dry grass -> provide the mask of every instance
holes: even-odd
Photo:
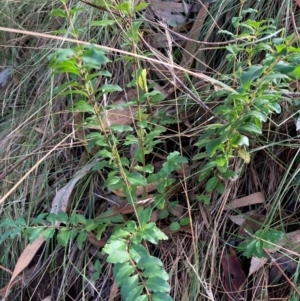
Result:
[[[76,171],[89,160],[91,155],[86,153],[84,143],[75,136],[75,122],[68,108],[71,104],[71,99],[58,99],[53,96],[53,89],[63,82],[66,78],[53,76],[47,68],[47,55],[57,48],[67,47],[73,43],[58,40],[11,32],[0,31],[0,63],[2,67],[13,66],[12,78],[6,86],[0,90],[0,197],[7,196],[1,204],[1,219],[23,217],[28,221],[42,212],[48,211],[57,190],[68,183]],[[231,213],[235,215],[252,211],[265,213],[265,225],[275,225],[288,231],[299,229],[297,209],[282,219],[282,210],[290,206],[292,201],[298,202],[298,155],[299,141],[293,119],[287,120],[291,114],[288,104],[276,121],[279,127],[270,122],[265,125],[264,134],[252,144],[253,155],[250,165],[244,165],[240,159],[233,160],[232,167],[242,175],[236,182],[227,182],[225,194],[221,195],[214,193],[209,207],[197,202],[195,196],[203,191],[206,183],[198,183],[198,173],[204,162],[195,162],[187,172],[179,176],[178,186],[168,198],[172,201],[177,201],[183,209],[182,215],[192,217],[192,226],[175,233],[169,233],[169,240],[151,248],[151,253],[161,259],[170,275],[171,294],[175,301],[196,300],[228,300],[221,261],[225,253],[236,252],[228,246],[239,242],[238,227],[231,222],[224,207],[229,201],[260,191],[267,197],[264,205],[253,205]],[[199,151],[192,146],[204,130],[210,117],[192,98],[208,99],[214,90],[214,85],[192,76],[188,78],[178,75],[192,94],[185,89],[174,89],[170,66],[174,63],[191,72],[200,70],[216,80],[229,73],[231,68],[224,58],[224,46],[191,43],[188,49],[181,37],[171,56],[168,38],[161,42],[164,46],[155,48],[146,37],[160,35],[168,37],[165,25],[148,17],[145,23],[144,39],[136,46],[138,55],[145,55],[150,52],[157,61],[161,59],[165,64],[147,60],[141,62],[147,69],[150,80],[158,85],[168,97],[156,106],[156,110],[164,109],[181,119],[180,123],[170,127],[156,153],[148,161],[157,164],[171,151],[178,150],[190,159]],[[113,281],[112,269],[97,247],[87,242],[80,252],[74,244],[63,250],[54,240],[42,246],[23,276],[25,280],[10,295],[11,300],[42,300],[51,294],[53,300],[120,300]],[[95,28],[90,26],[91,21],[116,17],[108,12],[102,12],[76,1],[68,1],[68,6],[85,8],[70,23],[58,17],[50,18],[50,11],[61,6],[60,1],[28,1],[24,3],[3,0],[4,5],[0,9],[0,23],[7,27],[45,34],[72,27],[81,29],[77,39],[87,42],[92,40],[101,45],[120,50],[108,55],[112,61],[107,67],[113,76],[109,81],[125,88],[135,67],[129,57],[119,52],[132,50],[129,45],[123,46],[125,25],[118,20],[114,27]],[[207,7],[209,13],[203,13],[202,25],[197,33],[198,41],[221,43],[225,37],[217,34],[219,28],[232,30],[230,19],[241,11],[240,1],[219,1]],[[68,213],[79,212],[88,217],[94,217],[107,210],[111,203],[97,197],[101,188],[102,179],[105,175],[90,174],[77,184]],[[289,32],[294,30],[289,7],[295,7],[293,1],[245,1],[243,10],[249,7],[259,9],[258,19],[275,18],[278,28],[284,27]],[[255,282],[254,276],[248,279],[244,287],[248,300],[255,300],[254,286],[262,283],[269,292],[269,300],[299,300],[292,287],[279,281],[275,290],[267,281]],[[21,237],[5,240],[0,249],[1,266],[13,271],[17,260],[28,241]],[[100,279],[94,282],[90,279],[97,259],[103,264]],[[10,275],[1,268],[1,288],[8,283]],[[172,216],[162,221],[161,229],[166,230],[169,223],[181,217]],[[240,257],[244,270],[249,269],[250,263],[245,258]],[[234,89],[234,81],[228,76],[224,82]],[[183,64],[182,58],[195,57],[194,62]],[[294,280],[296,284],[299,266],[297,265]],[[299,20],[299,8],[295,14],[295,20]],[[189,29],[179,34],[190,35]],[[190,17],[196,19],[198,13],[192,13]],[[104,238],[109,238],[109,229]],[[294,257],[292,262],[297,262],[298,258]],[[75,38],[66,34],[65,38]]]

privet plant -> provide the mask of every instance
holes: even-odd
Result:
[[[177,121],[167,116],[163,110],[159,113],[153,113],[152,106],[163,98],[160,93],[147,83],[147,73],[145,69],[136,68],[132,76],[133,80],[127,85],[137,90],[137,96],[124,106],[137,108],[134,127],[122,124],[108,125],[106,118],[108,109],[118,109],[119,105],[100,105],[100,99],[105,99],[109,93],[123,91],[118,85],[108,84],[97,85],[112,75],[104,67],[110,61],[103,51],[96,46],[90,45],[58,50],[49,57],[50,62],[49,67],[58,75],[65,74],[68,81],[56,88],[54,92],[57,97],[65,96],[75,100],[71,111],[83,113],[82,127],[89,132],[85,138],[88,151],[95,150],[93,157],[95,161],[94,171],[107,170],[105,188],[121,192],[135,209],[135,220],[125,221],[121,215],[114,216],[111,209],[95,219],[86,219],[83,215],[77,214],[69,216],[65,213],[43,213],[27,224],[23,218],[15,220],[7,219],[0,224],[0,228],[5,228],[5,234],[1,235],[0,242],[8,238],[12,239],[21,234],[28,236],[31,243],[42,233],[47,241],[55,235],[59,245],[66,246],[70,240],[75,240],[80,249],[87,239],[88,233],[93,231],[99,240],[107,227],[113,227],[113,232],[102,252],[108,255],[107,262],[113,264],[113,271],[117,283],[121,288],[121,295],[125,301],[172,300],[169,294],[170,288],[168,282],[169,277],[159,259],[150,255],[146,242],[155,243],[168,238],[150,219],[153,208],[165,210],[166,190],[175,181],[169,176],[188,160],[176,152],[170,153],[160,171],[155,172],[153,166],[146,161],[146,156],[152,152],[155,145],[161,143],[160,136],[166,129],[166,125]],[[234,18],[233,23],[237,34],[227,33],[236,38],[245,37],[249,42],[239,42],[226,47],[229,52],[227,58],[234,67],[232,77],[236,87],[236,93],[229,93],[223,90],[213,93],[208,100],[223,97],[222,105],[215,107],[214,112],[223,122],[211,124],[196,144],[200,151],[193,159],[207,161],[199,174],[199,181],[206,182],[205,193],[199,195],[198,200],[209,204],[212,191],[223,193],[225,189],[224,182],[238,177],[237,173],[229,167],[233,158],[240,157],[248,164],[250,158],[249,149],[256,136],[262,133],[262,124],[268,120],[273,113],[281,113],[280,101],[284,92],[288,90],[291,79],[300,77],[300,49],[295,46],[295,37],[264,39],[268,34],[272,37],[275,30],[270,22],[249,20],[242,22],[242,18]],[[241,246],[246,256],[260,256],[268,241],[275,242],[282,237],[280,233],[268,230],[259,231]],[[143,190],[143,195],[147,197],[147,185],[156,184],[153,206],[146,208],[138,207],[138,190]],[[129,1],[125,1],[113,9],[121,10],[124,14],[133,16],[136,11],[144,7],[132,7]],[[124,44],[136,43],[141,22],[136,22],[127,35],[128,41]],[[78,11],[66,11],[57,10],[52,13],[67,18]],[[130,160],[121,154],[120,149],[125,146],[130,147],[132,155]],[[263,65],[252,64],[257,55],[265,55]],[[101,270],[99,266],[95,278],[99,277]],[[105,25],[102,21],[93,25]],[[55,226],[56,221],[61,223],[60,227]]]
[[[226,31],[221,31],[236,39],[240,38],[249,39],[247,43],[237,43],[226,47],[229,53],[226,58],[234,66],[232,77],[236,85],[236,93],[230,93],[222,90],[212,94],[210,99],[224,97],[223,103],[214,109],[214,113],[223,120],[223,123],[215,123],[208,126],[206,132],[201,136],[196,144],[201,150],[194,158],[194,160],[204,159],[208,161],[199,173],[199,181],[206,181],[206,194],[199,195],[198,199],[209,204],[211,194],[214,190],[222,194],[225,189],[224,180],[236,179],[239,175],[229,166],[233,159],[239,157],[246,163],[250,163],[250,154],[251,140],[254,144],[256,135],[262,134],[262,124],[268,120],[272,121],[270,117],[274,113],[280,114],[281,110],[280,101],[283,99],[288,100],[283,94],[291,90],[290,83],[294,80],[300,78],[300,48],[294,45],[298,42],[294,35],[286,37],[273,37],[283,31],[278,31],[274,34],[275,30],[272,20],[264,21],[256,21],[248,18],[244,23],[241,16],[232,20],[233,25],[236,30],[237,34],[233,34]],[[283,233],[272,229],[266,229],[258,231],[239,247],[247,257],[255,256],[259,257],[266,256],[262,249],[269,246],[268,242],[274,243],[283,237]],[[264,56],[263,65],[252,64],[257,56]],[[253,9],[248,9],[241,14],[253,13]]]

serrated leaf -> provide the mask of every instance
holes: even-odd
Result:
[[[115,264],[113,269],[116,282],[118,286],[122,286],[122,285],[126,280],[134,271],[134,267],[131,265],[127,263],[119,263]]]
[[[143,207],[138,207],[137,209],[137,213],[138,219],[142,227],[147,224],[147,221],[148,223],[151,217],[152,209],[152,208],[149,207],[144,209]]]
[[[167,281],[166,281],[159,277],[152,277],[154,278],[150,278],[146,281],[146,285],[149,291],[154,292],[162,292],[162,293],[170,291],[170,286]]]
[[[141,257],[137,264],[138,268],[143,269],[147,268],[148,267],[156,265],[157,266],[161,266],[163,265],[162,261],[158,258],[150,255],[146,255],[148,256]]]
[[[134,287],[130,292],[126,298],[125,301],[136,301],[137,297],[142,293],[143,289],[144,288],[140,285],[141,286]]]
[[[256,125],[251,123],[244,123],[243,125],[238,127],[239,132],[240,131],[244,131],[257,134],[261,134],[262,132],[260,128]]]
[[[210,203],[210,198],[206,195],[198,195],[197,197],[197,201],[200,201],[207,205],[211,204]]]
[[[80,100],[74,104],[74,108],[73,109],[74,111],[85,112],[93,114],[95,113],[93,107],[90,106],[87,102],[83,100]]]
[[[207,181],[205,188],[206,191],[208,192],[212,192],[215,188],[217,185],[219,181],[217,177],[215,176],[211,178]]]
[[[157,292],[153,294],[152,295],[152,301],[174,301],[168,294],[164,293]]]
[[[71,234],[69,229],[67,228],[61,228],[58,233],[57,238],[58,244],[62,246],[63,247],[65,247],[70,239],[70,234]]]
[[[138,297],[137,297],[135,301],[148,301],[148,296],[146,295],[142,295]]]
[[[87,239],[87,232],[83,231],[81,231],[78,236],[76,240],[77,241],[77,245],[80,251],[82,248],[83,244]]]
[[[126,279],[121,288],[121,294],[124,300],[125,298],[125,301],[127,297],[134,288],[137,287],[138,283],[138,275],[133,275],[135,276],[132,276],[127,279]]]
[[[143,257],[144,257],[148,256],[148,252],[146,248],[141,245],[131,245],[129,249],[129,251],[130,255],[135,262],[137,262]]]
[[[109,263],[122,263],[126,262],[130,260],[130,256],[128,252],[126,251],[117,251],[112,253],[108,256],[106,261]]]
[[[35,240],[40,237],[40,236],[43,232],[44,228],[43,227],[39,227],[37,228],[33,228],[30,232],[29,238],[29,242],[31,243]],[[21,234],[21,231],[24,229],[21,227],[17,227],[11,231],[9,231],[11,239],[12,239],[17,235]]]
[[[159,277],[166,281],[170,280],[169,279],[169,276],[167,272],[162,268],[156,265],[146,268],[142,273],[143,277],[148,278]]]
[[[52,238],[55,233],[55,228],[47,228],[43,233],[44,239],[47,241]]]
[[[50,12],[50,17],[59,17],[66,18],[67,16],[66,12],[64,10],[60,9],[55,9]]]
[[[147,180],[140,174],[136,173],[132,173],[127,176],[128,181],[133,185],[138,186],[146,186],[147,184]]]
[[[114,124],[108,127],[110,128],[110,129],[116,132],[121,133],[128,131],[133,131],[133,128],[127,125]]]
[[[69,215],[65,212],[58,212],[56,215],[56,220],[63,223],[67,224],[69,219],[68,216]]]
[[[251,66],[250,66],[247,71],[243,72],[241,78],[241,83],[243,87],[246,91],[249,90],[252,81],[261,76],[263,71],[263,66],[255,65]]]
[[[103,247],[103,252],[107,254],[111,254],[117,251],[125,251],[127,247],[127,244],[123,241],[119,240],[115,240],[111,242],[106,244],[104,248]]]

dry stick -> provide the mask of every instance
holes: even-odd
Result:
[[[16,29],[4,27],[0,27],[0,31],[16,33],[33,36],[57,40],[65,42],[76,43],[76,44],[85,45],[89,46],[92,45],[97,48],[108,51],[122,54],[146,60],[153,62],[162,64],[162,65],[176,69],[201,79],[214,85],[217,85],[230,92],[236,94],[237,92],[233,89],[227,85],[213,78],[199,72],[194,72],[186,69],[178,65],[173,65],[167,62],[157,60],[152,58],[118,49],[112,48],[113,47],[104,46],[74,39],[61,37],[48,34]],[[277,32],[269,36],[270,37],[278,33]]]
[[[278,263],[276,261],[266,249],[267,248],[263,248],[263,250],[268,256],[274,264],[290,285],[294,289],[298,296],[300,296],[300,292],[293,282],[292,282],[282,269]]]
[[[60,134],[62,129],[64,129],[73,118],[72,116],[63,126],[60,130],[55,133],[44,143],[33,152],[25,156],[17,162],[8,170],[0,174],[0,180],[2,180],[7,177],[6,176],[12,172],[23,162],[27,159],[34,155],[39,151],[47,146],[47,144]]]

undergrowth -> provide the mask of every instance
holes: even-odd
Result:
[[[211,48],[192,55],[202,58],[204,51],[213,53],[211,61],[195,61],[196,66],[208,66],[209,71],[203,74],[180,64],[185,56],[180,45],[173,49],[171,33],[166,29],[173,24],[158,23],[156,30],[165,32],[167,43],[163,60],[144,38],[151,23],[144,14],[150,3],[134,4],[130,1],[103,3],[94,3],[94,16],[84,20],[88,5],[82,3],[73,6],[62,0],[43,17],[61,21],[60,25],[51,22],[52,35],[71,36],[74,43],[57,45],[31,59],[37,66],[18,87],[8,84],[11,71],[3,74],[6,88],[3,98],[2,145],[10,145],[3,154],[2,189],[1,244],[7,246],[0,256],[6,269],[22,265],[22,272],[28,264],[20,252],[41,238],[42,244],[32,252],[32,261],[22,285],[29,291],[11,290],[16,284],[16,278],[4,277],[2,294],[29,300],[42,292],[36,291],[40,269],[44,271],[45,289],[55,299],[74,299],[151,301],[168,300],[223,300],[233,295],[225,284],[226,298],[222,294],[221,288],[226,278],[224,263],[227,251],[245,257],[274,259],[273,251],[292,230],[299,229],[298,223],[284,212],[297,194],[298,170],[294,162],[298,160],[298,153],[282,157],[283,149],[296,149],[297,132],[281,130],[298,113],[298,88],[300,51],[297,30],[283,29],[274,18],[261,18],[256,8],[242,4],[229,25],[218,29],[218,35],[232,42],[217,41]],[[243,215],[255,222],[257,215],[263,221],[254,226],[246,220],[238,232],[234,223],[229,224],[226,201],[258,191],[264,191],[269,201],[256,209],[255,213],[233,209],[233,216]],[[290,280],[291,300],[298,300],[297,277]],[[26,114],[21,123],[15,124],[19,108]],[[55,283],[54,270],[57,278],[69,280],[65,287]],[[269,162],[276,162],[273,167],[280,176],[272,175]],[[217,262],[221,262],[223,275],[217,275]],[[205,83],[199,90],[194,80],[198,78]],[[211,8],[219,14],[224,2]],[[262,298],[263,293],[252,292],[251,298]],[[7,105],[21,93],[19,103]],[[40,83],[46,83],[43,92],[38,91]],[[80,290],[70,283],[81,283]],[[294,204],[291,216],[297,216]],[[21,241],[20,250],[13,250]],[[19,152],[26,146],[26,154]],[[207,31],[208,20],[202,31]],[[162,73],[155,71],[161,65]],[[7,264],[13,251],[13,260]],[[218,59],[221,52],[225,60]],[[285,248],[283,255],[290,254]],[[11,133],[6,137],[7,127]],[[178,285],[182,280],[187,285]],[[270,180],[266,180],[266,169]]]

